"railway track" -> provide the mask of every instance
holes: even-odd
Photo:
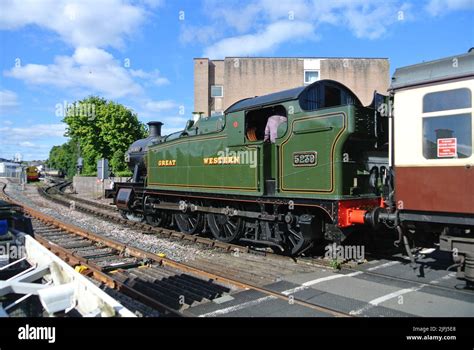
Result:
[[[204,237],[196,235],[188,235],[170,228],[158,227],[154,227],[143,222],[137,222],[122,218],[114,207],[85,199],[65,193],[64,189],[70,185],[70,180],[62,183],[58,183],[46,188],[38,187],[38,192],[40,196],[61,205],[98,218],[107,220],[129,228],[141,230],[143,232],[156,235],[161,238],[177,240],[184,243],[195,244],[210,249],[216,249],[220,251],[239,255],[240,254],[264,256],[271,257],[272,260],[303,265],[322,267],[329,267],[329,263],[327,260],[310,258],[298,259],[274,253],[268,250],[258,250],[248,246],[221,242],[213,238]]]
[[[157,234],[164,238],[171,238],[201,244],[207,247],[220,249],[226,252],[237,253],[246,253],[251,256],[257,254],[266,256],[273,261],[282,261],[284,263],[280,271],[285,271],[285,263],[289,261],[302,265],[317,267],[329,267],[331,262],[326,259],[311,256],[294,259],[267,251],[257,251],[245,246],[223,243],[211,238],[192,236],[166,228],[159,228],[153,227],[145,223],[134,222],[118,217],[117,210],[113,207],[64,193],[64,189],[72,183],[70,182],[60,183],[45,189],[37,188],[42,196],[54,201],[60,205],[70,206],[72,202],[79,202],[79,205],[75,204],[75,209],[85,213],[109,220],[134,228],[138,228],[150,233]],[[371,268],[366,269],[361,266],[348,263],[342,263],[339,269],[341,273],[348,273],[360,271],[372,276],[381,278],[390,281],[413,283],[420,286],[425,285],[425,283],[418,280],[419,276],[415,270],[411,277],[400,277],[369,270]],[[368,259],[388,259],[393,261],[394,256],[386,253],[367,253]],[[202,261],[203,264],[208,264],[210,269],[222,270],[226,265],[226,263],[217,268],[220,265],[214,261],[210,262]],[[445,268],[448,266],[431,262],[429,266],[440,269]],[[435,289],[449,290],[450,288],[434,284],[429,285]],[[458,292],[472,294],[472,289],[463,290],[457,289]],[[399,262],[409,263],[409,260],[398,257]],[[272,268],[265,276],[272,276]],[[420,263],[418,268],[423,268],[424,264]],[[59,195],[65,198],[59,198],[53,194]],[[99,211],[96,209],[104,209],[106,212]]]
[[[35,229],[35,237],[39,242],[71,265],[81,270],[83,274],[90,276],[111,288],[116,289],[137,300],[158,310],[165,315],[178,316],[180,311],[198,303],[214,299],[230,291],[230,289],[212,281],[207,281],[168,266],[158,260],[143,254],[143,252],[130,251],[128,247],[103,239],[98,239],[67,225],[61,224],[46,217],[35,215],[34,225]]]
[[[257,254],[268,254],[268,252],[258,251],[252,250],[250,247],[227,243],[220,242],[210,238],[184,234],[178,231],[172,229],[159,227],[154,227],[145,223],[132,221],[123,218],[119,216],[118,211],[108,206],[64,193],[59,189],[69,186],[64,184],[56,184],[47,188],[38,187],[38,193],[42,196],[56,203],[71,208],[72,206],[75,210],[133,228],[142,230],[151,234],[156,234],[164,238],[171,238],[179,240],[188,241],[200,244],[210,248],[216,248],[230,252],[247,253],[251,252]]]
[[[178,262],[108,238],[60,221],[34,209],[23,206],[25,211],[33,220],[36,239],[46,247],[71,265],[79,269],[85,274],[108,286],[121,292],[159,311],[165,316],[192,316],[192,307],[217,299],[227,294],[245,290],[250,290],[271,298],[277,299],[322,313],[327,316],[346,317],[351,315],[331,308],[322,306],[264,287],[271,279],[286,269],[291,272],[290,268],[281,261],[274,260],[270,265],[257,267],[252,259],[239,259],[235,261],[225,260],[218,263],[210,259],[197,259],[188,263]],[[12,201],[5,192],[6,185],[2,186],[2,195],[6,200]]]
[[[77,202],[112,212],[117,212],[117,209],[111,205],[107,204],[104,204],[85,199],[80,197],[71,195],[64,192],[66,188],[72,184],[72,181],[61,181],[50,186],[42,190],[44,190],[47,194],[59,194],[64,197],[70,200],[70,201]]]

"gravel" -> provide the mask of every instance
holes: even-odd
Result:
[[[110,198],[95,198],[81,194],[76,193],[72,192],[72,189],[69,185],[69,187],[65,189],[64,193],[65,193],[74,197],[81,198],[86,200],[92,202],[104,205],[110,205],[111,210],[112,209],[116,208],[112,205],[112,199]]]
[[[18,184],[7,184],[6,192],[10,197],[31,207],[57,219],[103,236],[131,246],[136,247],[155,254],[162,254],[171,259],[184,262],[190,260],[200,257],[207,257],[217,255],[223,253],[217,253],[215,250],[198,247],[194,244],[190,244],[182,241],[174,241],[168,238],[160,238],[152,234],[148,234],[82,213],[45,199],[38,194],[36,184],[30,184],[26,185],[24,191]]]

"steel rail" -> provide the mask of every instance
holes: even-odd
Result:
[[[244,253],[256,254],[256,252],[248,247],[244,247],[239,245],[224,243],[212,239],[184,234],[180,232],[164,228],[156,228],[144,223],[135,223],[109,214],[106,218],[117,222],[129,226],[142,228],[152,232],[160,234],[168,238],[172,237],[184,240],[200,243],[212,247],[222,249],[227,252],[233,252],[238,251]],[[394,276],[377,272],[369,271],[356,267],[348,267],[342,264],[341,271],[349,272],[360,271],[372,276],[384,278],[402,282],[411,283],[418,285],[426,285],[426,282],[417,281],[407,278]],[[299,259],[283,256],[270,252],[264,252],[264,255],[269,256],[273,259],[278,259],[286,261],[292,261],[296,263],[318,267],[329,267],[329,262],[312,257],[310,262],[307,258]],[[88,208],[76,207],[79,210],[89,214],[104,218],[102,214]],[[92,206],[101,207],[105,205],[81,198],[79,202]],[[439,285],[431,284],[427,284],[432,288],[452,291],[451,288]],[[47,193],[49,188],[43,191],[50,200],[61,201],[62,200],[53,197]],[[456,292],[472,295],[471,290],[465,290],[456,289]],[[388,258],[392,257],[382,254],[375,254],[374,258]],[[57,193],[66,197],[70,199],[70,196],[60,191]],[[57,184],[54,186],[61,187],[61,184]],[[60,204],[66,205],[64,200]]]
[[[9,201],[22,206],[25,212],[35,218],[43,222],[62,229],[72,234],[74,234],[114,249],[123,254],[147,260],[152,261],[162,266],[168,266],[186,272],[190,272],[200,276],[212,279],[216,281],[243,289],[252,290],[295,304],[321,312],[337,317],[353,317],[352,315],[330,308],[318,305],[296,298],[291,295],[286,295],[273,290],[229,277],[200,269],[182,262],[178,262],[168,258],[159,256],[143,250],[96,234],[68,223],[65,223],[27,206],[19,204],[10,198],[4,192],[6,185],[2,188],[3,193]],[[91,271],[94,271],[98,277],[105,279],[104,273],[92,267]],[[61,247],[57,246],[52,248],[61,253]],[[82,263],[77,256],[73,255],[73,257]],[[123,287],[118,283],[113,286],[118,286]],[[83,262],[87,265],[87,260]],[[119,282],[114,280],[113,283]],[[67,254],[63,250],[62,253]],[[108,275],[107,278],[112,278]]]

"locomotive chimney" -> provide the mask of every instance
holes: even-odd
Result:
[[[149,126],[149,136],[152,137],[157,137],[161,136],[161,128],[163,124],[162,122],[157,121],[153,121],[146,124]]]

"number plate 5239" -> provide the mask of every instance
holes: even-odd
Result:
[[[293,166],[297,167],[304,166],[313,166],[317,165],[317,152],[315,151],[307,151],[303,152],[297,152],[293,153]]]

